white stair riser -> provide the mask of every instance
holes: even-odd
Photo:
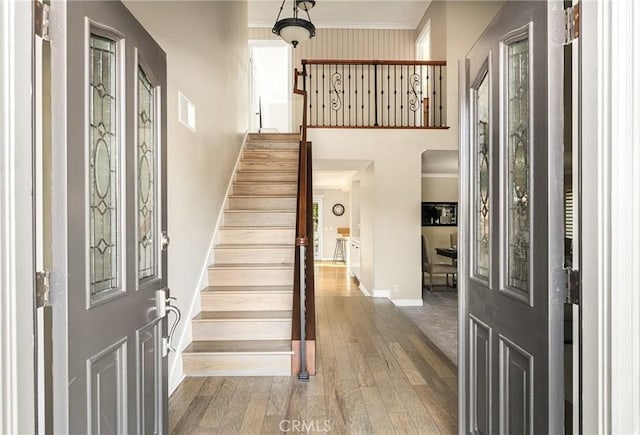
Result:
[[[286,244],[295,243],[295,228],[279,229],[223,229],[220,230],[220,238],[219,242],[222,244]]]
[[[267,354],[254,354],[204,355],[183,354],[184,371],[186,376],[291,376],[291,355],[285,354],[286,355],[278,354],[273,355]]]
[[[242,157],[243,159],[256,160],[264,160],[266,161],[281,160],[298,161],[298,152],[289,150],[245,150]]]
[[[291,285],[293,282],[293,269],[232,269],[210,268],[208,277],[210,286],[246,286]]]
[[[279,170],[286,171],[293,171],[297,170],[298,166],[298,161],[265,161],[245,160],[241,160],[238,166],[238,170],[260,170],[275,171]]]
[[[286,227],[295,226],[296,220],[295,213],[272,212],[250,212],[225,212],[225,226],[256,226],[279,227]]]
[[[243,181],[266,182],[270,181],[283,182],[297,182],[298,177],[296,172],[284,172],[280,171],[276,172],[256,171],[241,171],[236,174],[236,181],[243,182]]]
[[[243,320],[232,320],[200,321],[193,321],[192,328],[193,340],[281,340],[291,339],[291,319],[279,321],[269,320],[270,321],[256,320],[249,321]]]
[[[294,213],[296,209],[297,201],[295,197],[277,197],[273,198],[267,197],[256,197],[244,198],[230,197],[228,204],[230,210],[244,210],[248,209],[253,210],[290,210]]]
[[[226,291],[222,292],[203,292],[201,295],[201,305],[203,311],[238,311],[242,310],[251,311],[285,311],[292,310],[292,292],[229,292]]]
[[[284,183],[267,183],[269,182],[262,183],[258,182],[249,184],[241,183],[234,183],[233,188],[233,194],[236,195],[296,195],[297,191],[297,184],[288,182]]]
[[[264,249],[255,247],[247,248],[215,248],[215,258],[216,264],[238,264],[242,263],[275,264],[290,264],[294,262],[294,247],[293,244],[289,247],[277,248],[266,248]]]

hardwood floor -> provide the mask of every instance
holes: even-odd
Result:
[[[293,377],[215,377],[187,378],[169,399],[169,416],[170,432],[177,434],[262,434],[293,432],[349,434],[383,434],[402,433],[425,434],[455,434],[457,430],[457,389],[456,368],[401,311],[387,300],[367,298],[360,293],[356,281],[349,278],[344,267],[325,263],[318,266],[316,272],[317,314],[317,375],[305,383]]]

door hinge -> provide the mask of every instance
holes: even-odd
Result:
[[[566,303],[580,305],[580,275],[579,271],[568,267],[564,269],[565,273],[566,291],[567,289],[566,298]]]
[[[575,40],[580,37],[580,4],[579,2],[570,7],[564,10],[565,17],[564,24],[565,29],[564,42],[565,45],[569,44]]]
[[[39,308],[51,305],[50,304],[50,270],[45,270],[36,272],[36,281],[35,285],[36,293],[36,307]]]
[[[48,41],[50,40],[49,33],[49,15],[50,9],[49,5],[45,3],[38,0],[34,0],[34,26],[35,34],[43,39],[43,40]]]
[[[170,238],[168,235],[167,231],[162,231],[161,235],[160,246],[161,246],[161,250],[167,250],[170,244]]]

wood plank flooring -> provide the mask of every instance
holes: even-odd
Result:
[[[355,280],[349,278],[345,266],[320,263],[316,271],[317,317],[317,375],[305,383],[291,377],[227,377],[187,378],[169,399],[169,416],[170,432],[174,434],[267,434],[291,432],[350,434],[457,434],[457,414],[456,367],[423,334],[404,314],[386,299],[373,299],[362,296]]]

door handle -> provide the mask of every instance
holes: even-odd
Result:
[[[165,290],[156,290],[156,311],[159,318],[167,317],[169,313],[173,313],[175,315],[175,319],[172,325],[169,329],[168,335],[162,339],[164,344],[163,349],[163,356],[166,356],[170,352],[176,352],[176,350],[171,343],[176,329],[181,319],[181,312],[179,308],[171,303],[177,300],[175,297],[166,297],[167,294]]]

